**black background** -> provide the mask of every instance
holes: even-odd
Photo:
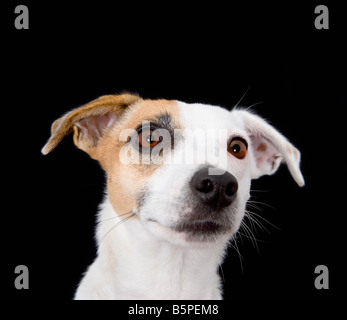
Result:
[[[2,296],[14,299],[71,299],[83,272],[95,257],[94,230],[97,207],[103,197],[104,175],[96,162],[74,147],[71,137],[66,138],[48,157],[39,153],[49,136],[51,123],[64,113],[101,95],[126,91],[135,92],[146,98],[163,98],[220,105],[231,109],[250,86],[241,104],[247,106],[258,103],[253,109],[267,119],[296,145],[302,153],[302,169],[306,182],[304,189],[297,186],[284,165],[274,176],[262,178],[252,183],[253,192],[254,200],[264,202],[256,212],[277,227],[262,222],[269,232],[257,228],[258,251],[248,238],[238,239],[237,244],[242,257],[242,268],[237,252],[231,247],[223,267],[225,299],[315,299],[342,298],[346,287],[346,211],[344,203],[347,171],[345,147],[346,71],[346,25],[343,8],[335,4],[329,5],[330,30],[316,30],[314,26],[314,8],[321,3],[293,2],[278,4],[250,3],[242,5],[212,2],[177,6],[176,2],[162,2],[160,6],[132,2],[108,4],[99,1],[94,3],[64,4],[60,2],[40,4],[25,2],[2,6],[2,127],[2,166],[3,174],[1,286]],[[21,263],[29,267],[29,290],[16,290],[14,286],[14,268]],[[29,9],[29,30],[16,30],[14,26],[14,7],[25,3]],[[330,290],[316,290],[314,268],[322,264],[329,268]]]

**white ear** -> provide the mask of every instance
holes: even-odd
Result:
[[[254,156],[255,162],[253,165],[252,178],[255,179],[263,175],[270,175],[276,172],[281,162],[285,162],[293,178],[299,186],[304,186],[305,182],[300,169],[300,152],[281,134],[264,120],[260,117],[246,110],[233,110],[232,113],[239,117],[241,117],[245,128],[248,133],[251,140],[250,150]]]

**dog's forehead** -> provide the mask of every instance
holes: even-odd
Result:
[[[243,130],[243,122],[241,118],[236,114],[218,106],[197,103],[191,104],[185,103],[179,101],[178,104],[182,121],[182,125],[187,128],[194,129],[214,129]]]
[[[167,100],[163,99],[157,100],[152,100],[146,99],[139,102],[128,108],[123,119],[125,127],[133,128],[137,127],[143,121],[150,121],[159,118],[164,115],[169,115],[169,120],[176,124],[177,127],[181,127],[180,122],[180,114],[178,104],[176,100]]]
[[[170,119],[175,127],[183,129],[222,129],[243,130],[243,120],[236,114],[218,106],[196,103],[192,103],[192,104],[174,100],[163,100],[143,100],[131,108],[130,109],[126,118],[127,125],[134,128],[143,121],[157,118],[164,114],[170,116]]]

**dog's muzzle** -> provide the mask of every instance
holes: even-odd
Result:
[[[228,172],[226,172],[220,175],[209,175],[209,168],[203,168],[195,173],[190,182],[190,187],[193,193],[199,202],[210,209],[214,210],[218,210],[228,206],[235,200],[237,193],[238,187],[238,183],[236,179],[233,175]]]

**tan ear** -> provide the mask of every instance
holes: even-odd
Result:
[[[251,139],[251,152],[253,153],[255,162],[253,166],[252,174],[252,178],[255,179],[263,175],[270,175],[276,172],[281,162],[286,163],[293,178],[299,186],[304,186],[305,182],[300,169],[300,163],[301,155],[298,149],[293,146],[286,138],[273,127],[260,117],[246,110],[234,110],[233,113],[242,118],[245,127]]]
[[[54,121],[51,128],[51,136],[46,144],[42,149],[41,152],[45,155],[52,151],[61,141],[65,136],[73,132],[74,132],[73,140],[77,147],[89,153],[90,153],[90,149],[96,147],[98,143],[103,136],[106,130],[114,124],[121,115],[125,108],[141,100],[141,98],[135,95],[129,94],[122,94],[120,95],[106,95],[98,98],[85,105],[71,111]]]

